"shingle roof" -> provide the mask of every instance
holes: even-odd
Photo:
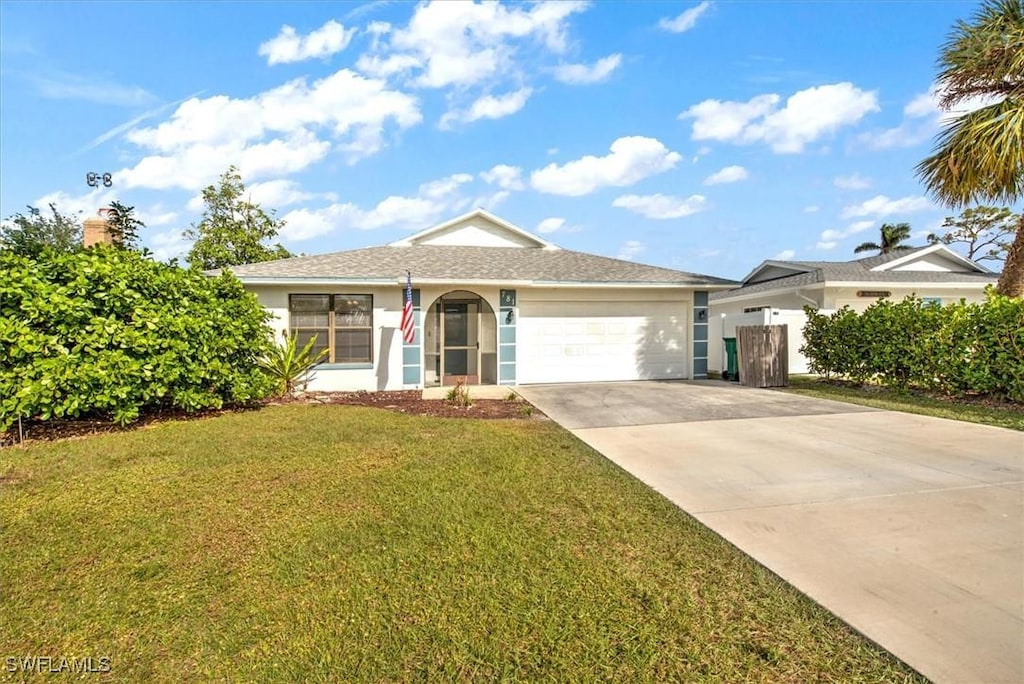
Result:
[[[910,271],[898,270],[875,271],[871,269],[888,262],[914,253],[916,250],[907,250],[850,261],[772,261],[804,270],[804,272],[750,284],[730,290],[711,293],[710,298],[716,300],[741,295],[752,294],[828,282],[878,282],[911,283],[917,282],[932,283],[996,283],[999,274],[981,273],[974,271]]]
[[[382,246],[230,267],[231,271],[242,280],[317,278],[388,279],[399,281],[408,269],[415,279],[453,281],[478,281],[483,280],[530,281],[538,283],[637,283],[694,285],[716,287],[737,285],[736,281],[642,264],[563,249],[518,248],[432,245]]]

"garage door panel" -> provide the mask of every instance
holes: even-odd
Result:
[[[517,327],[517,372],[520,383],[560,382],[684,378],[689,376],[686,360],[686,331],[688,304],[684,302],[548,302],[521,302]]]

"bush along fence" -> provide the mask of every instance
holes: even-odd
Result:
[[[144,412],[163,409],[194,411],[250,402],[268,395],[274,383],[258,366],[271,344],[267,313],[233,275],[211,276],[155,261],[135,252],[99,246],[72,254],[45,252],[32,258],[0,250],[0,432],[8,431],[19,419],[37,420],[89,417],[110,419],[123,424],[136,420]]]
[[[963,303],[940,306],[925,304],[911,296],[901,302],[879,301],[860,314],[846,308],[827,315],[805,306],[808,319],[804,332],[804,344],[799,350],[808,358],[811,371],[827,377],[838,377],[861,383],[872,381],[897,389],[914,388],[940,392],[950,396],[985,395],[1024,403],[1024,299],[1000,296],[990,292],[985,303]]]

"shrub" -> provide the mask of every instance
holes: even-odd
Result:
[[[446,401],[453,406],[467,408],[472,405],[472,401],[469,389],[460,381],[446,393]]]
[[[8,429],[18,418],[43,420],[92,416],[108,418],[122,424],[134,421],[144,410],[171,408],[193,411],[243,403],[267,396],[273,383],[256,365],[271,345],[267,314],[234,276],[227,274],[213,278],[154,261],[136,253],[102,246],[70,254],[60,254],[48,249],[37,256],[21,256],[8,251],[0,252],[0,432]]]
[[[826,377],[840,376],[859,383],[872,380],[897,389],[918,388],[940,391],[954,397],[978,393],[1024,402],[1024,300],[1002,296],[990,292],[985,303],[959,303],[941,307],[925,304],[911,296],[900,302],[879,301],[859,315],[846,307],[827,316],[807,307],[808,321],[804,329],[804,342],[800,350],[809,360],[810,370]]]
[[[266,356],[259,361],[260,366],[275,382],[275,392],[279,395],[291,394],[300,388],[304,390],[312,376],[314,366],[325,358],[329,353],[326,348],[317,353],[312,352],[317,340],[316,334],[300,349],[297,344],[297,335],[285,335],[283,345],[272,345]]]

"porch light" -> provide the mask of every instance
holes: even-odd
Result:
[[[505,322],[508,326],[512,324],[514,320],[514,310],[510,309],[507,314],[505,320]]]

